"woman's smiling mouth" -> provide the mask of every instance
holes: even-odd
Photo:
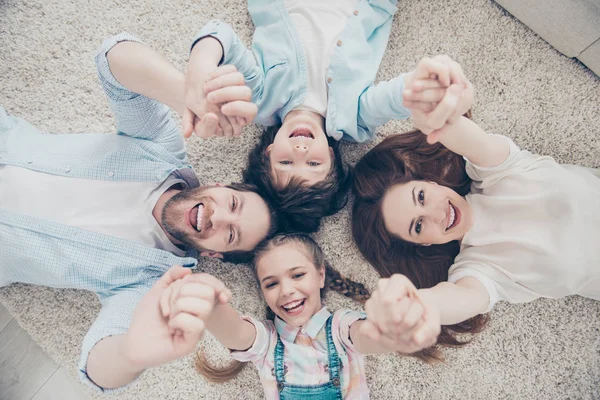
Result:
[[[453,228],[459,224],[461,214],[459,209],[457,208],[449,201],[448,204],[448,212],[447,225],[445,230],[447,231]]]

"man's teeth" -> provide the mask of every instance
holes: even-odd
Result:
[[[202,204],[198,205],[197,222],[197,230],[200,231],[202,230],[202,219],[204,212],[204,206],[205,205]]]
[[[450,203],[450,216],[447,228],[445,229],[449,229],[453,224],[455,220],[455,212],[454,208]]]
[[[299,306],[304,302],[304,299],[296,301],[283,305],[282,307],[288,311],[298,307]]]

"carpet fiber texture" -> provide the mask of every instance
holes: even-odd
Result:
[[[600,168],[600,79],[581,64],[563,56],[493,2],[485,0],[406,0],[399,3],[390,39],[377,79],[389,79],[413,68],[421,57],[446,53],[461,63],[477,90],[473,117],[484,129],[510,136],[523,148],[556,158],[560,162]],[[95,74],[93,55],[103,38],[125,30],[136,35],[184,70],[191,37],[209,19],[218,18],[230,23],[248,46],[254,30],[243,0],[147,0],[143,2],[128,0],[0,0],[0,102],[9,113],[21,117],[47,132],[72,134],[91,132],[114,133],[114,122]],[[490,326],[467,347],[445,351],[446,363],[432,367],[410,358],[391,355],[367,357],[366,370],[373,399],[585,399],[600,398],[600,303],[576,296],[558,300],[543,299],[524,305],[499,304],[492,312]],[[82,338],[99,311],[99,303],[93,293],[74,290],[60,290],[16,284],[0,289],[0,299],[22,326],[51,357],[75,376]],[[237,379],[224,385],[209,384],[193,370],[191,356],[147,372],[126,390],[108,397],[123,399],[256,399],[264,396],[255,369],[247,367]],[[247,127],[242,138],[202,140],[195,138],[188,141],[188,153],[202,183],[238,181],[248,153],[260,134],[258,126]],[[349,207],[327,220],[316,236],[334,267],[373,288],[378,277],[359,254],[351,239]],[[264,305],[248,268],[203,260],[200,267],[226,281],[233,291],[235,308],[252,315],[264,315]],[[411,129],[410,121],[398,121],[380,128],[375,142],[364,145],[343,145],[343,155],[351,165],[386,135]],[[218,363],[228,359],[225,350],[209,335],[204,342],[211,359]],[[326,302],[331,309],[361,307],[332,293]]]

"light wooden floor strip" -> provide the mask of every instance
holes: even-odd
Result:
[[[17,323],[9,312],[0,303],[0,399],[13,400],[86,400],[90,398],[81,385],[68,375],[62,367],[58,367]]]

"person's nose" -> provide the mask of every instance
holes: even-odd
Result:
[[[289,296],[295,293],[295,288],[294,283],[288,280],[282,280],[281,285],[281,294],[284,296]]]
[[[236,221],[237,216],[233,213],[229,211],[225,212],[215,211],[211,217],[210,220],[214,229],[217,230],[221,229],[223,227],[228,227]]]
[[[295,144],[294,147],[294,151],[300,153],[306,153],[308,150],[308,146],[305,144]]]
[[[429,211],[429,216],[434,223],[439,224],[444,223],[444,222],[446,218],[446,213],[445,211],[442,207],[438,206],[436,207],[432,207]]]

